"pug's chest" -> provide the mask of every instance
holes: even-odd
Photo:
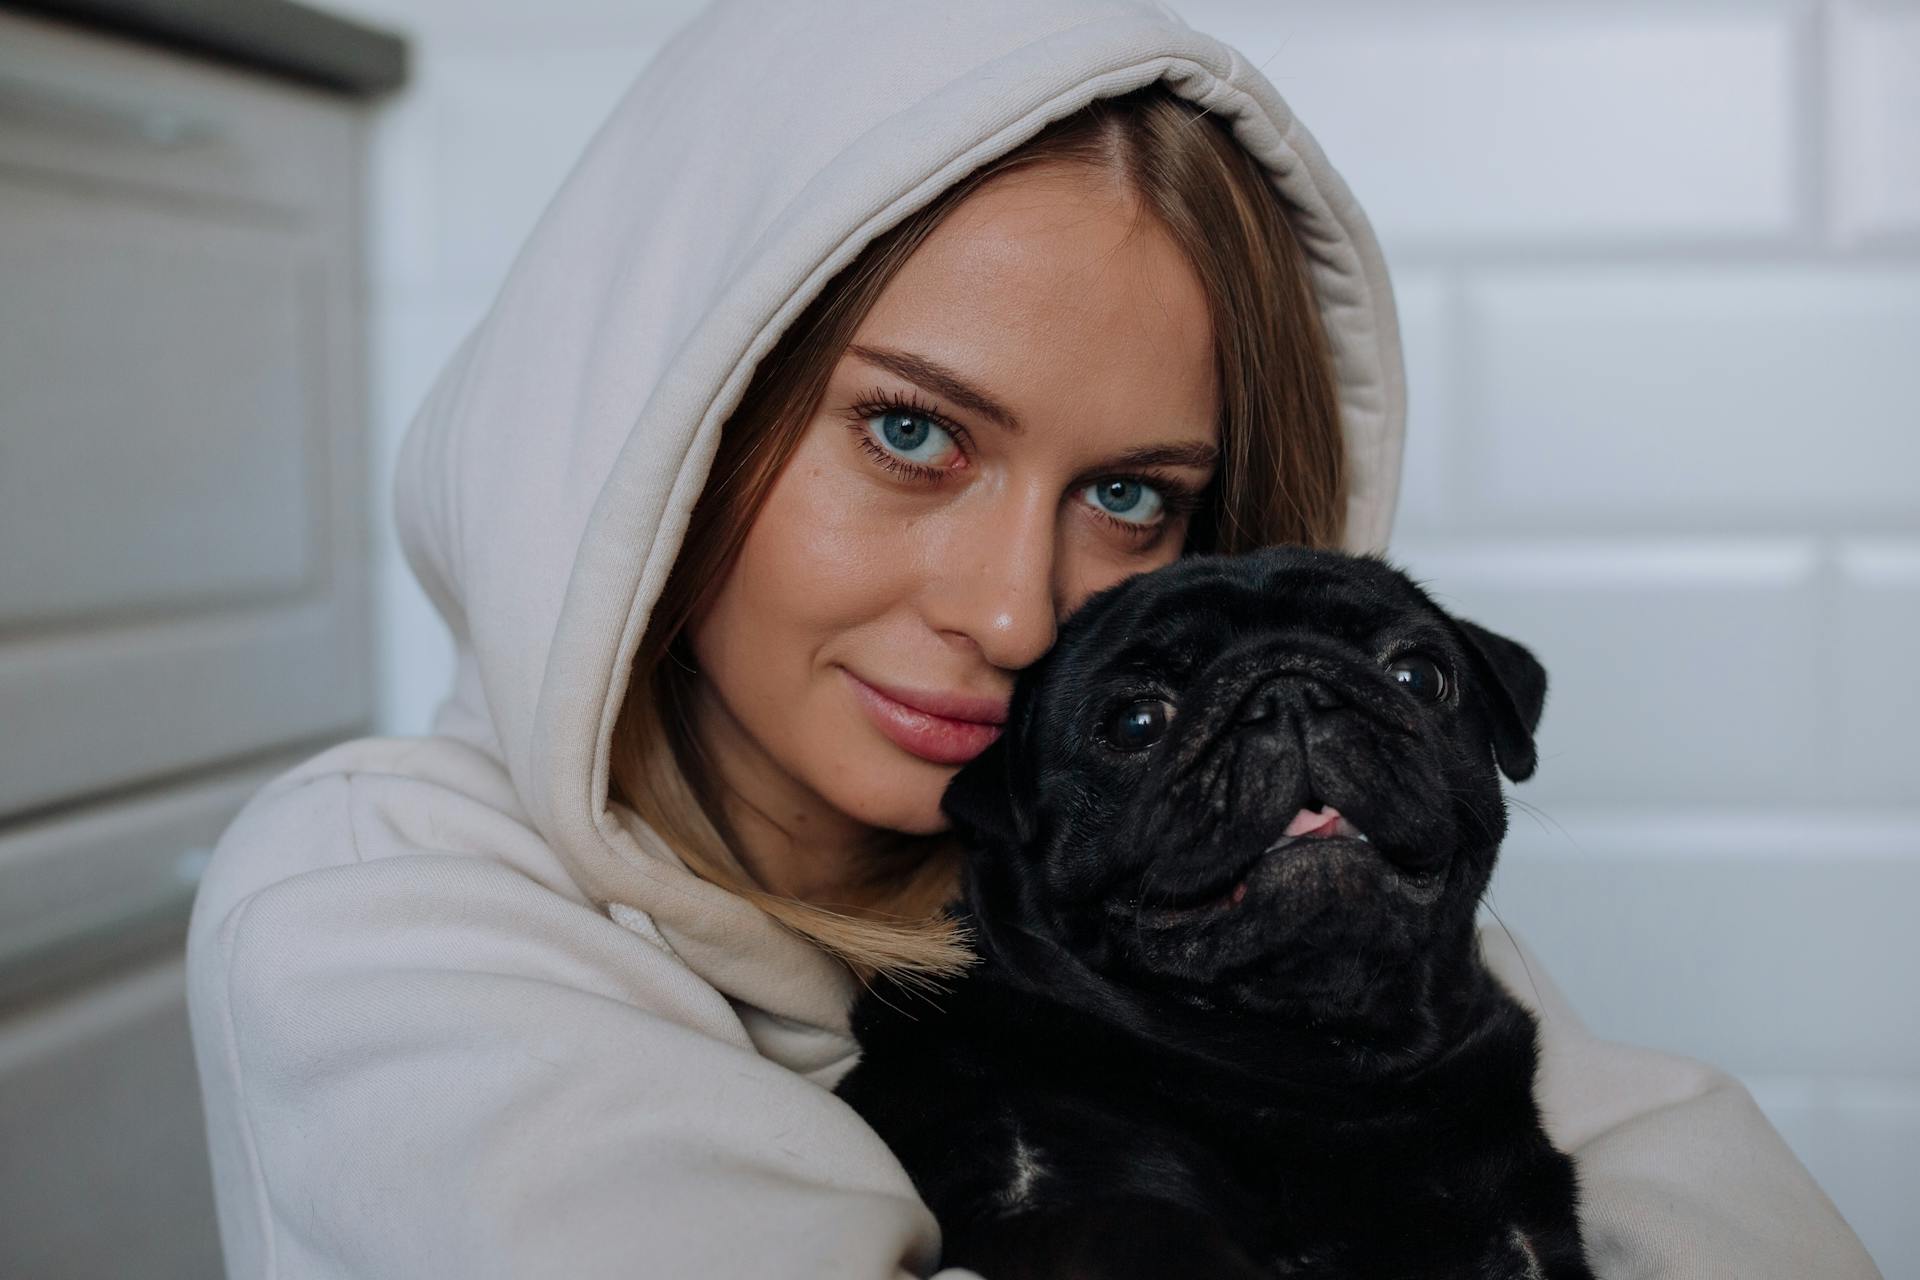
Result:
[[[1528,1073],[1467,1069],[1414,1090],[1346,1096],[1323,1089],[1307,1094],[1207,1070],[1192,1060],[1161,1053],[1069,1010],[1001,1000],[962,1001],[942,1016],[867,1022],[874,1043],[841,1090],[898,1154],[950,1240],[949,1263],[990,1256],[996,1223],[1070,1221],[1088,1205],[1125,1203],[1145,1208],[1103,1232],[1118,1251],[1128,1229],[1153,1230],[1158,1206],[1172,1207],[1222,1245],[1258,1261],[1258,1274],[1301,1277],[1424,1276],[1550,1277],[1586,1275],[1543,1262],[1578,1250],[1570,1164],[1546,1142],[1532,1104]]]
[[[1185,1081],[1165,1072],[1149,1083],[1122,1073],[1099,1084],[1065,1081],[1008,1089],[984,1131],[995,1135],[998,1153],[997,1203],[1032,1210],[1096,1195],[1160,1196],[1209,1210],[1230,1223],[1244,1248],[1269,1260],[1279,1275],[1312,1260],[1348,1259],[1355,1274],[1391,1273],[1390,1259],[1477,1254],[1488,1240],[1507,1236],[1523,1212],[1529,1168],[1551,1175],[1564,1158],[1553,1152],[1524,1106],[1491,1107],[1487,1098],[1460,1097],[1458,1114],[1447,1116],[1431,1096],[1398,1108],[1391,1099],[1266,1101],[1256,1092],[1197,1074]]]
[[[1277,1275],[1449,1275],[1448,1259],[1469,1275],[1559,1275],[1539,1267],[1535,1239],[1552,1241],[1551,1253],[1563,1252],[1561,1238],[1575,1230],[1566,1158],[1551,1149],[1531,1114],[1510,1106],[1495,1127],[1474,1128],[1419,1105],[1361,1115],[1297,1104],[1272,1106],[1248,1100],[1235,1119],[1217,1117],[1193,1135],[1233,1191],[1230,1200],[1259,1225],[1240,1238]],[[1486,1100],[1462,1099],[1462,1114],[1483,1113]],[[1541,1197],[1541,1189],[1565,1185],[1565,1197]]]

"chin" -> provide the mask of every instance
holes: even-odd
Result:
[[[941,808],[941,799],[953,770],[923,762],[905,761],[849,771],[858,789],[854,794],[829,796],[836,807],[864,825],[918,835],[937,834],[951,829],[951,820]]]
[[[903,789],[897,802],[890,804],[872,804],[870,796],[867,807],[873,812],[852,811],[857,818],[871,826],[917,835],[929,835],[950,830],[951,821],[940,808],[940,797],[944,787],[937,785],[927,789],[925,795],[911,794]]]

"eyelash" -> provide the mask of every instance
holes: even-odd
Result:
[[[904,461],[874,442],[865,425],[874,416],[895,411],[923,417],[953,437],[964,453],[971,453],[972,441],[969,432],[911,394],[877,389],[848,411],[855,442],[884,469],[919,481],[934,482],[944,477],[947,470]],[[1162,499],[1162,518],[1146,525],[1122,520],[1094,508],[1094,515],[1124,534],[1144,542],[1172,522],[1199,509],[1202,504],[1199,492],[1187,483],[1173,477],[1144,473],[1102,477],[1089,483],[1110,480],[1136,481],[1155,490]]]

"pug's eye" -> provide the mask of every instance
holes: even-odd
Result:
[[[1418,653],[1407,653],[1389,663],[1388,671],[1401,686],[1422,700],[1428,702],[1439,702],[1446,696],[1449,686],[1445,673],[1437,663]]]
[[[1125,704],[1108,721],[1106,732],[1108,743],[1122,750],[1138,750],[1150,746],[1163,736],[1174,711],[1173,705],[1165,700],[1147,699]]]

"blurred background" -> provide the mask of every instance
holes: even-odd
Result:
[[[1260,63],[1356,191],[1384,240],[1399,295],[1412,404],[1402,505],[1390,553],[1448,607],[1530,645],[1552,674],[1537,777],[1513,791],[1513,826],[1490,899],[1600,1035],[1706,1059],[1739,1075],[1892,1277],[1920,1276],[1920,929],[1920,410],[1920,4],[1869,0],[1487,2],[1178,0],[1171,7]],[[0,1275],[205,1276],[220,1273],[178,960],[195,875],[226,820],[259,782],[341,736],[423,733],[452,669],[447,634],[399,559],[390,517],[391,463],[410,416],[593,130],[637,71],[699,4],[596,0],[357,0],[317,10],[271,0],[0,2]]]

